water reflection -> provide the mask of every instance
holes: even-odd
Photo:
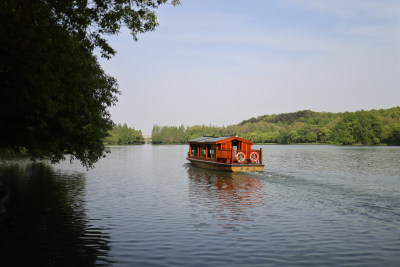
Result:
[[[242,229],[252,227],[254,218],[259,210],[258,208],[264,205],[263,195],[261,190],[263,185],[259,179],[251,177],[245,173],[237,173],[221,172],[203,169],[189,165],[186,166],[190,184],[189,183],[192,203],[199,206],[199,210],[206,209],[206,212],[213,214],[221,227],[226,230],[239,231]]]
[[[9,190],[9,197],[5,204],[6,212],[0,216],[1,254],[1,266],[82,266],[109,265],[108,256],[110,237],[103,233],[102,229],[97,229],[89,226],[86,218],[84,197],[85,191],[85,176],[79,173],[66,173],[56,172],[52,167],[45,164],[31,164],[1,163],[0,168],[0,174],[3,186]]]

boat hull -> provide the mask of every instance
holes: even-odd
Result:
[[[263,171],[265,165],[261,164],[235,164],[221,163],[213,161],[202,160],[198,159],[187,158],[187,160],[191,162],[191,164],[192,164],[198,167],[215,170],[227,171],[231,172],[252,171]]]

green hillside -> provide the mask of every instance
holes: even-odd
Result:
[[[224,127],[199,125],[191,126],[162,126],[154,125],[152,133],[152,139],[154,144],[187,143],[188,140],[205,135],[217,135],[215,136],[234,134],[250,140],[256,143],[277,143],[281,144],[300,143],[327,143],[349,145],[377,145],[381,144],[400,145],[400,106],[388,109],[372,110],[367,111],[363,110],[352,112],[337,113],[325,112],[317,112],[306,110],[290,113],[263,115],[256,118],[251,118],[234,125]]]

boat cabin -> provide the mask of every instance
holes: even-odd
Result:
[[[256,150],[252,149],[253,142],[236,136],[224,136],[220,137],[210,136],[205,136],[190,140],[189,141],[189,148],[188,159],[214,161],[214,162],[232,164],[262,164],[262,149]]]

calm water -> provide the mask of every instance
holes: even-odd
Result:
[[[78,164],[66,162],[53,166],[15,161],[8,161],[0,163],[0,193],[8,198],[0,208],[1,246],[1,266],[31,265],[35,264],[59,266],[270,266],[324,266],[328,265],[351,266],[400,266],[400,147],[283,146],[263,146],[265,169],[262,173],[229,173],[210,171],[193,167],[185,162],[187,146],[145,146],[112,147],[112,153],[97,164],[95,169],[87,171]]]

